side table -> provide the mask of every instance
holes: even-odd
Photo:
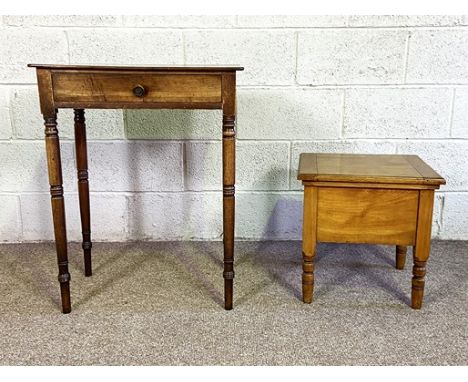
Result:
[[[31,64],[27,66],[36,68],[41,111],[45,121],[45,138],[52,209],[62,303],[62,312],[67,314],[71,311],[65,215],[60,149],[57,125],[57,113],[59,108],[73,108],[75,117],[75,135],[78,184],[85,267],[85,276],[91,276],[91,237],[86,132],[84,109],[223,109],[222,131],[223,185],[224,297],[225,309],[232,309],[234,266],[235,157],[236,79],[236,72],[244,69],[236,66],[190,67],[186,66],[172,67],[141,67]]]

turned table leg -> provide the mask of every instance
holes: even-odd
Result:
[[[49,180],[54,229],[57,256],[59,273],[58,278],[61,290],[62,313],[70,313],[71,309],[70,292],[69,281],[70,283],[70,275],[68,269],[67,240],[66,231],[65,209],[63,193],[60,148],[56,118],[56,114],[44,116],[45,124],[45,137]]]
[[[223,273],[224,283],[224,301],[226,310],[232,309],[233,305],[234,254],[235,216],[235,143],[236,95],[236,81],[235,74],[230,73],[223,75],[222,81],[223,115],[223,134],[222,149],[223,171],[223,233],[224,255],[224,269]]]
[[[425,268],[430,252],[431,229],[434,194],[434,190],[420,190],[419,199],[419,205],[416,235],[416,243],[413,250],[413,256],[414,260],[412,284],[411,303],[411,307],[414,309],[421,309],[424,292],[426,268]]]
[[[405,264],[406,260],[407,248],[406,246],[397,245],[396,248],[396,268],[400,270],[404,269]]]
[[[314,279],[314,258],[316,254],[317,233],[317,187],[304,186],[304,203],[303,226],[303,240],[302,244],[303,266],[302,282],[303,298],[303,303],[311,303],[313,299]]]
[[[233,267],[234,257],[234,230],[235,208],[235,120],[235,116],[225,116],[223,118],[223,227],[224,257],[224,270],[223,275],[225,282],[225,310],[232,310],[234,269]]]
[[[88,171],[87,152],[86,131],[85,118],[83,109],[75,109],[74,112],[75,141],[78,184],[80,211],[82,231],[82,246],[84,253],[85,276],[92,276],[91,250],[92,246],[90,224],[90,207],[89,194]]]

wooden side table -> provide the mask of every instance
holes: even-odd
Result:
[[[418,157],[413,155],[366,155],[344,154],[313,154],[305,153],[300,156],[298,179],[303,181],[304,189],[303,247],[303,301],[310,304],[313,298],[314,276],[314,260],[317,242],[363,243],[396,245],[396,267],[401,270],[404,266],[407,246],[414,246],[413,253],[414,260],[411,299],[411,308],[420,309],[422,304],[424,288],[425,267],[430,253],[430,246],[434,190],[446,181]]]
[[[91,276],[91,240],[86,131],[84,113],[85,108],[125,109],[223,109],[222,131],[223,141],[223,218],[225,309],[232,309],[233,288],[235,180],[235,128],[236,106],[236,72],[244,69],[240,67],[141,67],[62,65],[43,65],[31,64],[27,66],[36,68],[41,109],[45,122],[45,136],[51,199],[59,274],[58,279],[60,283],[63,313],[69,313],[71,309],[65,216],[60,149],[57,125],[57,113],[59,108],[73,108],[75,116],[75,133],[78,185],[86,276]]]

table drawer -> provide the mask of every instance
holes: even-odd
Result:
[[[54,100],[58,105],[76,102],[86,103],[99,105],[101,103],[130,104],[159,103],[221,103],[221,75],[195,74],[133,73],[105,73],[93,72],[87,73],[53,72],[52,77],[54,92]]]

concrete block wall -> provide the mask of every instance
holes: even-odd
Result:
[[[300,152],[401,153],[418,154],[447,179],[447,184],[437,193],[432,236],[442,239],[468,239],[468,16],[2,16],[0,20],[0,242],[47,241],[53,238],[43,137],[34,70],[26,68],[27,63],[76,63],[161,65],[184,64],[239,64],[246,68],[238,77],[237,218],[236,235],[238,239],[299,239],[301,234],[302,204],[301,184],[295,180]],[[86,113],[88,128],[93,239],[107,241],[136,240],[221,240],[221,111],[207,111],[91,110]],[[71,111],[61,110],[59,119],[69,239],[80,240],[80,232]]]

